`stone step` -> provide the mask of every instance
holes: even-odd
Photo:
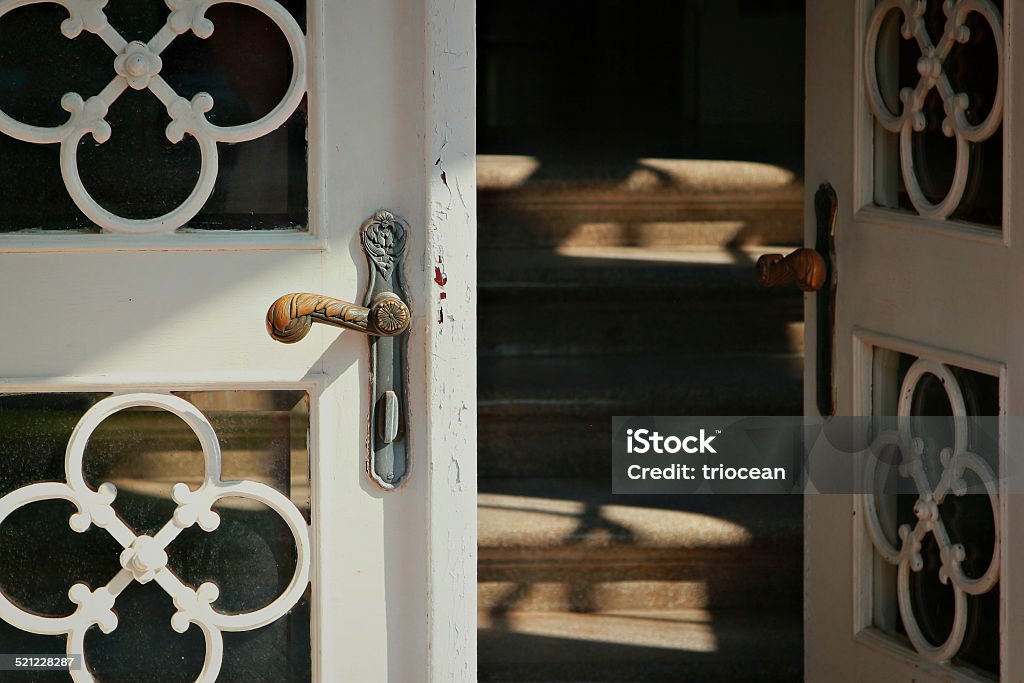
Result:
[[[803,296],[796,288],[764,289],[756,285],[753,266],[760,255],[773,249],[704,247],[661,249],[634,247],[568,247],[555,250],[481,250],[479,265],[480,294],[477,352],[483,357],[510,355],[568,355],[601,353],[654,352],[678,353],[695,351],[797,353],[803,350]]]
[[[479,682],[484,683],[628,683],[751,681],[792,683],[803,679],[803,627],[799,613],[752,615],[745,611],[673,610],[618,611],[604,614],[542,613],[508,613],[497,617],[481,613],[478,635]]]
[[[591,357],[498,357],[481,359],[478,368],[478,464],[480,477],[606,477],[611,467],[611,418],[616,415],[799,415],[802,409],[802,356],[798,354],[771,354],[708,353],[700,354],[607,355]]]
[[[608,477],[600,481],[548,479],[481,479],[478,512],[479,541],[478,598],[480,607],[496,618],[505,613],[530,611],[596,613],[625,609],[691,609],[750,608],[799,612],[801,603],[802,501],[799,497],[703,495],[679,496],[614,496]]]
[[[767,163],[712,160],[640,159],[622,163],[585,164],[544,161],[532,157],[485,155],[478,157],[478,184],[479,242],[482,247],[626,246],[799,244],[803,230],[803,185],[793,171]]]

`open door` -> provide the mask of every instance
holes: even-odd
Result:
[[[1022,413],[1024,322],[1019,286],[1024,278],[1024,194],[1010,191],[1020,169],[1022,136],[1013,133],[1024,122],[1020,91],[1021,63],[1013,47],[1024,26],[1012,20],[1019,6],[990,0],[859,0],[848,3],[814,0],[807,5],[806,187],[831,183],[838,201],[834,232],[835,303],[807,298],[808,349],[832,349],[825,359],[808,352],[805,401],[809,415],[831,394],[836,415],[937,415],[1010,416]],[[923,457],[933,459],[934,476],[915,493],[888,497],[856,495],[808,496],[805,507],[805,588],[806,676],[810,681],[1019,680],[1024,676],[1024,654],[1020,645],[1023,602],[1014,584],[1021,578],[1024,545],[1014,541],[1024,515],[1022,498],[1009,495],[960,496],[940,485],[943,447],[957,454],[972,438],[958,433],[946,444],[930,444]],[[817,233],[813,196],[807,196],[806,246],[815,247]],[[1002,469],[1018,448],[1004,430],[999,436]]]
[[[75,681],[475,681],[475,327],[474,8],[472,2],[283,0],[109,2],[102,0],[0,0],[0,455],[0,653],[85,656],[69,674]],[[20,680],[68,680],[67,665],[22,674]]]

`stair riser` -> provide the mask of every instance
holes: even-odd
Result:
[[[512,611],[601,613],[616,610],[706,609],[744,608],[767,611],[798,610],[801,603],[801,553],[796,549],[791,554],[781,555],[754,550],[737,550],[734,555],[717,561],[693,560],[670,565],[655,563],[639,564],[633,567],[609,566],[534,565],[524,561],[521,565],[492,565],[482,558],[479,567],[478,601],[480,609],[496,614]]]
[[[799,382],[792,386],[780,387],[778,393],[749,397],[721,397],[725,402],[698,401],[685,405],[681,402],[668,407],[642,404],[614,408],[597,405],[539,405],[532,407],[515,406],[510,410],[504,410],[499,406],[487,406],[481,409],[478,422],[478,472],[480,477],[542,478],[561,477],[609,478],[611,471],[611,422],[614,415],[672,414],[685,415],[799,415],[802,409]],[[557,415],[561,409],[570,414]]]
[[[624,246],[677,246],[716,245],[721,246],[798,244],[802,241],[803,223],[803,206],[798,202],[790,202],[746,205],[718,204],[702,205],[666,203],[655,204],[545,203],[489,202],[485,200],[480,203],[478,238],[481,247]]]
[[[759,352],[764,353],[802,353],[804,348],[803,303],[801,297],[762,296],[746,292],[746,297],[715,294],[703,296],[695,292],[666,297],[664,293],[640,294],[630,297],[614,292],[587,296],[567,292],[539,295],[529,291],[489,293],[483,290],[478,321],[478,353],[481,357],[507,355],[589,355],[605,353]]]
[[[611,477],[611,416],[599,416],[595,418],[573,418],[551,419],[538,414],[534,418],[510,415],[481,417],[478,421],[478,477]]]

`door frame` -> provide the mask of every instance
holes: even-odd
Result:
[[[420,273],[421,281],[413,286],[413,297],[423,300],[429,321],[421,341],[415,331],[409,345],[410,368],[423,368],[422,385],[425,397],[413,403],[428,407],[424,420],[411,413],[414,428],[411,444],[424,444],[426,465],[419,474],[427,477],[428,632],[425,637],[429,663],[426,680],[438,683],[475,683],[477,676],[477,412],[476,314],[477,298],[476,175],[476,0],[425,0],[426,44],[423,78],[425,85],[425,141],[422,160],[428,179],[422,223],[425,227],[422,269],[415,256],[407,260],[409,273]],[[419,373],[414,370],[409,380],[416,388]]]

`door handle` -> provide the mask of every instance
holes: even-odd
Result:
[[[269,308],[266,318],[267,331],[273,339],[283,343],[296,343],[306,336],[315,322],[364,333],[368,336],[370,351],[370,416],[369,453],[365,469],[371,479],[383,489],[392,490],[405,480],[408,470],[405,415],[407,402],[407,391],[405,378],[406,334],[412,322],[412,315],[406,303],[401,280],[402,265],[408,224],[390,211],[380,210],[362,224],[361,233],[363,248],[369,262],[369,280],[363,306],[323,295],[308,293],[292,293],[279,297]]]
[[[835,265],[835,232],[838,203],[836,192],[829,183],[823,183],[815,193],[814,202],[816,225],[815,249],[802,247],[785,256],[778,254],[767,254],[760,257],[756,265],[758,281],[762,286],[773,287],[794,284],[805,292],[815,292],[816,328],[815,348],[816,400],[819,415],[830,418],[835,413],[834,364],[834,331],[836,295],[838,280]]]
[[[758,282],[765,287],[775,287],[794,284],[805,292],[817,291],[825,284],[828,268],[824,257],[814,249],[802,247],[785,256],[776,253],[761,255],[756,264]]]
[[[313,321],[377,336],[396,336],[406,331],[411,323],[411,314],[406,304],[396,294],[385,292],[379,295],[366,307],[322,295],[307,293],[293,293],[282,296],[273,303],[267,313],[266,322],[267,329],[272,338],[283,343],[295,343],[304,338],[312,327]]]

